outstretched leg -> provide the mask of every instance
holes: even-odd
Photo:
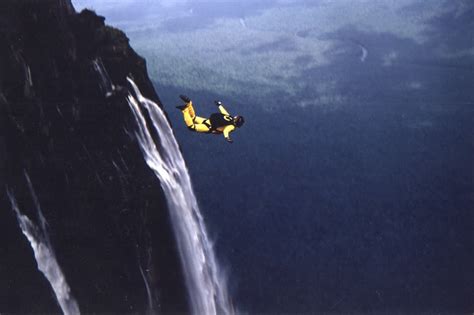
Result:
[[[189,129],[193,131],[204,133],[210,132],[210,130],[209,126],[204,123],[207,119],[197,116],[196,115],[191,101],[186,104],[186,107],[182,109],[183,116],[185,123],[188,128]]]

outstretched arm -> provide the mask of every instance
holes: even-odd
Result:
[[[214,105],[217,105],[220,112],[221,113],[225,115],[229,115],[230,117],[230,115],[224,107],[221,101],[216,100],[214,103],[216,104]]]
[[[232,143],[233,141],[230,137],[230,132],[234,131],[235,130],[235,126],[231,125],[226,126],[223,130],[223,134],[225,138],[228,142]]]
[[[230,115],[227,111],[223,106],[222,104],[218,106],[219,111],[223,114],[226,115]]]

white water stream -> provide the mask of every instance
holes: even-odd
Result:
[[[128,79],[135,95],[128,95],[128,101],[137,123],[136,135],[145,159],[148,165],[154,172],[160,181],[166,197],[183,267],[192,313],[197,315],[230,314],[234,313],[228,294],[225,278],[220,273],[213,249],[206,232],[204,221],[200,212],[185,163],[175,137],[164,113],[156,103],[142,96],[138,88],[132,80]],[[150,128],[154,128],[160,137],[160,143],[156,143],[152,137]],[[148,125],[147,121],[151,122],[152,126]]]
[[[25,177],[36,208],[39,225],[37,225],[25,215],[21,213],[15,198],[9,190],[8,195],[13,209],[17,217],[18,222],[22,232],[29,242],[34,254],[38,268],[43,274],[49,282],[55,294],[58,304],[65,315],[72,315],[81,314],[77,302],[71,294],[70,288],[62,271],[58,263],[51,243],[49,237],[47,229],[47,222],[42,213],[39,202],[34,190],[30,178],[25,171]]]

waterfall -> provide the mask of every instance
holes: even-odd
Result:
[[[35,193],[30,178],[25,171],[26,180],[35,205],[39,223],[39,227],[31,220],[26,215],[22,214],[12,193],[7,191],[8,196],[22,232],[29,242],[34,254],[38,268],[43,274],[49,282],[56,296],[57,301],[64,314],[69,315],[81,314],[78,305],[71,293],[65,277],[57,261],[47,230],[47,222],[42,213],[38,199]]]
[[[175,137],[164,113],[158,105],[142,96],[138,88],[132,80],[128,79],[135,95],[128,95],[128,102],[136,120],[138,128],[136,134],[141,150],[148,165],[159,179],[165,194],[176,239],[184,273],[192,312],[199,315],[224,314],[234,314],[229,298],[225,279],[221,274],[214,254],[212,245],[208,238],[203,218],[200,212],[185,163]],[[145,117],[145,111],[141,109],[145,108],[149,119],[160,138],[159,144],[154,141]]]
[[[114,91],[116,89],[109,76],[105,68],[101,59],[102,58],[98,58],[92,61],[95,71],[99,74],[100,82],[99,80],[100,86],[106,97],[108,97],[112,96]]]

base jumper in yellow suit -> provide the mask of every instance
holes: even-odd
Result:
[[[237,128],[240,128],[244,122],[244,118],[241,116],[237,116],[233,117],[229,114],[220,101],[215,101],[215,105],[219,108],[219,113],[214,113],[208,118],[196,116],[192,102],[186,95],[180,95],[180,98],[186,103],[184,105],[176,107],[182,111],[185,123],[189,130],[201,133],[223,134],[226,140],[231,143],[234,141],[228,135]]]

